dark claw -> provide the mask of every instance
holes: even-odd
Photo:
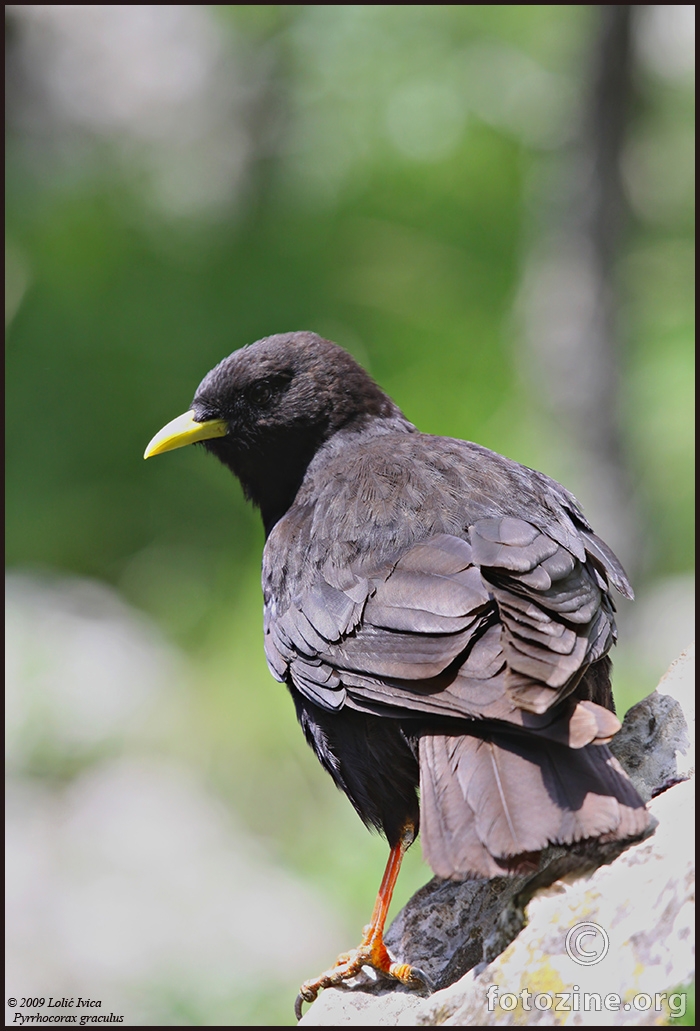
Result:
[[[416,989],[423,990],[429,993],[433,993],[435,989],[433,984],[429,977],[420,969],[412,966],[412,975],[409,987],[415,986]]]
[[[304,999],[300,992],[296,998],[295,1002],[294,1007],[295,1018],[300,1021],[302,1017],[302,1010]]]
[[[302,1015],[303,1002],[313,1003],[318,996],[318,988],[326,986],[327,978],[323,977],[316,982],[316,987],[309,985],[302,985],[296,998],[294,1008],[296,1019],[299,1021]]]
[[[396,980],[405,987],[412,990],[424,992],[431,994],[435,991],[435,987],[431,980],[425,972],[419,968],[411,966],[408,969],[408,977],[404,973],[400,976],[389,971],[378,970],[379,975],[387,981],[396,983]]]

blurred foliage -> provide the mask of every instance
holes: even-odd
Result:
[[[8,330],[8,562],[39,563],[123,582],[127,594],[194,640],[229,587],[233,565],[258,562],[260,536],[256,520],[225,472],[192,451],[146,467],[134,460],[156,427],[186,407],[201,375],[232,349],[268,333],[308,326],[350,347],[423,430],[476,439],[536,466],[522,423],[536,402],[523,394],[512,367],[517,336],[507,322],[530,221],[527,187],[543,170],[549,151],[528,143],[513,127],[487,123],[465,105],[438,161],[428,152],[412,159],[383,109],[414,82],[455,83],[445,70],[477,52],[483,71],[491,50],[497,67],[511,52],[554,80],[547,88],[574,96],[593,9],[573,6],[291,8],[224,5],[214,9],[220,31],[244,36],[248,48],[275,48],[275,91],[283,96],[282,114],[291,121],[275,154],[258,159],[236,203],[209,219],[159,219],[139,193],[138,168],[122,167],[105,139],[94,143],[89,161],[67,163],[48,149],[40,162],[20,131],[8,137],[7,223],[11,268],[21,262],[29,285]],[[639,211],[621,259],[628,337],[625,397],[640,479],[656,542],[655,573],[690,568],[690,498],[688,489],[692,214],[686,189],[666,180],[684,176],[693,124],[690,91],[657,79],[642,83],[630,144],[631,194]],[[193,596],[185,614],[173,599],[187,591]],[[331,146],[342,137],[350,152],[340,156]]]
[[[351,936],[365,922],[385,852],[320,772],[295,725],[291,703],[264,668],[258,575],[263,535],[259,520],[226,470],[195,447],[144,464],[143,447],[158,428],[186,408],[202,375],[231,350],[271,333],[311,328],[351,350],[421,429],[476,441],[557,476],[556,440],[542,438],[536,401],[517,372],[520,337],[512,313],[524,257],[538,235],[538,202],[554,181],[578,113],[597,8],[585,5],[219,5],[201,9],[221,74],[241,106],[221,116],[228,132],[237,117],[242,156],[228,191],[206,192],[221,170],[202,162],[199,204],[173,200],[161,184],[178,173],[179,153],[161,162],[161,180],[150,173],[166,131],[149,139],[60,108],[61,90],[48,78],[42,94],[30,22],[10,6],[6,204],[7,436],[7,563],[91,575],[113,583],[192,654],[201,679],[189,726],[170,746],[195,759],[276,853],[310,877],[347,916]],[[632,471],[651,549],[650,579],[692,569],[692,132],[692,79],[647,58],[649,28],[636,65],[636,97],[625,168],[631,214],[619,260],[624,348],[621,400]],[[430,876],[415,848],[400,883],[397,905]],[[198,120],[214,124],[221,88],[202,94]],[[268,1024],[272,1009],[249,1019]]]
[[[696,988],[694,980],[691,984],[681,986],[676,992],[686,993],[686,1012],[681,1017],[671,1017],[668,1021],[669,1026],[696,1026],[695,1021],[696,999]]]

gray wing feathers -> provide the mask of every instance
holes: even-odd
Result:
[[[336,641],[356,626],[361,615],[363,598],[357,602],[345,592],[335,588],[322,580],[315,585],[313,590],[307,592],[301,597],[293,601],[292,609],[302,613],[324,640],[329,642]]]
[[[629,598],[632,590],[616,557],[592,532],[561,487],[563,509],[541,528],[514,516],[481,518],[463,530],[468,539],[442,532],[406,550],[396,559],[369,570],[366,554],[348,544],[341,561],[327,554],[299,593],[289,596],[283,613],[276,612],[271,591],[265,609],[266,654],[272,672],[325,710],[336,711],[343,707],[400,718],[407,727],[414,715],[420,740],[421,818],[425,856],[439,877],[492,876],[524,868],[547,843],[570,843],[592,836],[622,838],[640,834],[648,824],[644,807],[605,744],[620,728],[615,715],[600,705],[572,696],[590,664],[604,657],[616,637],[609,582]],[[459,737],[426,732],[425,716],[471,720]],[[603,700],[584,680],[589,697]]]
[[[608,546],[590,530],[585,530],[581,533],[587,553],[602,566],[610,581],[613,585],[628,601],[634,599],[634,592],[620,562]]]
[[[371,580],[347,567],[341,571],[324,564],[323,574],[276,619],[268,618],[266,644],[269,666],[280,680],[289,674],[303,692],[313,682],[314,700],[318,701],[320,675],[301,670],[301,663],[339,671],[339,681],[328,676],[322,698],[334,709],[345,696],[341,682],[349,689],[354,706],[382,704],[399,709],[489,718],[495,707],[506,714],[514,707],[543,714],[574,689],[586,665],[605,654],[614,639],[612,605],[596,579],[602,576],[541,530],[521,518],[482,518],[470,528],[469,541],[444,533],[413,546]],[[485,690],[485,683],[505,669],[506,676]],[[458,669],[447,670],[459,655],[464,656]]]
[[[336,672],[326,665],[318,661],[317,663],[307,662],[297,662],[293,664],[291,672],[292,679],[295,685],[303,694],[322,707],[328,710],[336,710],[342,707],[346,699],[346,692]]]
[[[378,678],[400,678],[419,682],[441,673],[484,628],[483,612],[492,605],[489,591],[473,561],[470,543],[449,535],[439,535],[411,549],[373,581],[351,575],[341,578],[335,570],[324,568],[324,576],[303,593],[295,598],[283,614],[272,617],[269,605],[266,610],[266,652],[271,670],[281,680],[288,670],[296,684],[295,671],[300,661],[317,660],[341,672],[342,677],[357,688],[365,681],[370,689],[379,687]],[[483,648],[474,651],[473,670],[477,670],[486,653]],[[343,590],[325,580],[326,575],[336,583],[346,582]],[[306,673],[298,678],[301,691],[308,680]],[[493,669],[493,646],[486,664]],[[390,702],[389,692],[384,691],[385,701]]]
[[[489,604],[489,593],[478,570],[473,563],[471,546],[465,541],[449,535],[439,535],[411,549],[400,558],[387,578],[377,586],[376,591],[366,604],[364,615],[365,622],[376,627],[424,633],[449,633],[464,628],[466,619]]]
[[[594,564],[585,563],[546,533],[522,520],[509,517],[479,520],[470,530],[475,559],[492,587],[503,625],[503,645],[511,697],[516,704],[532,712],[544,712],[576,687],[580,672],[607,652],[614,639],[613,609],[606,592],[607,583]],[[581,537],[591,542],[594,536],[581,530]],[[598,564],[603,553],[598,549],[595,557]]]

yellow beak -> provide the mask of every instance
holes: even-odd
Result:
[[[202,422],[196,422],[193,411],[189,411],[174,419],[162,428],[152,439],[145,450],[144,459],[200,441],[224,436],[228,431],[227,421],[215,419]]]

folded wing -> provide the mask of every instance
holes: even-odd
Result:
[[[627,837],[643,831],[648,816],[630,783],[605,745],[620,727],[615,715],[579,688],[590,666],[604,659],[615,638],[614,611],[609,591],[609,578],[626,594],[630,588],[615,557],[584,528],[573,550],[524,519],[502,517],[477,520],[462,537],[442,533],[416,544],[372,575],[344,568],[342,588],[333,568],[321,568],[313,585],[298,595],[281,615],[267,611],[266,650],[273,673],[325,710],[353,709],[416,722],[419,744],[424,852],[436,872],[443,876],[492,875],[518,866],[550,842],[569,843],[588,837]],[[445,720],[457,721],[455,734],[440,732]]]

